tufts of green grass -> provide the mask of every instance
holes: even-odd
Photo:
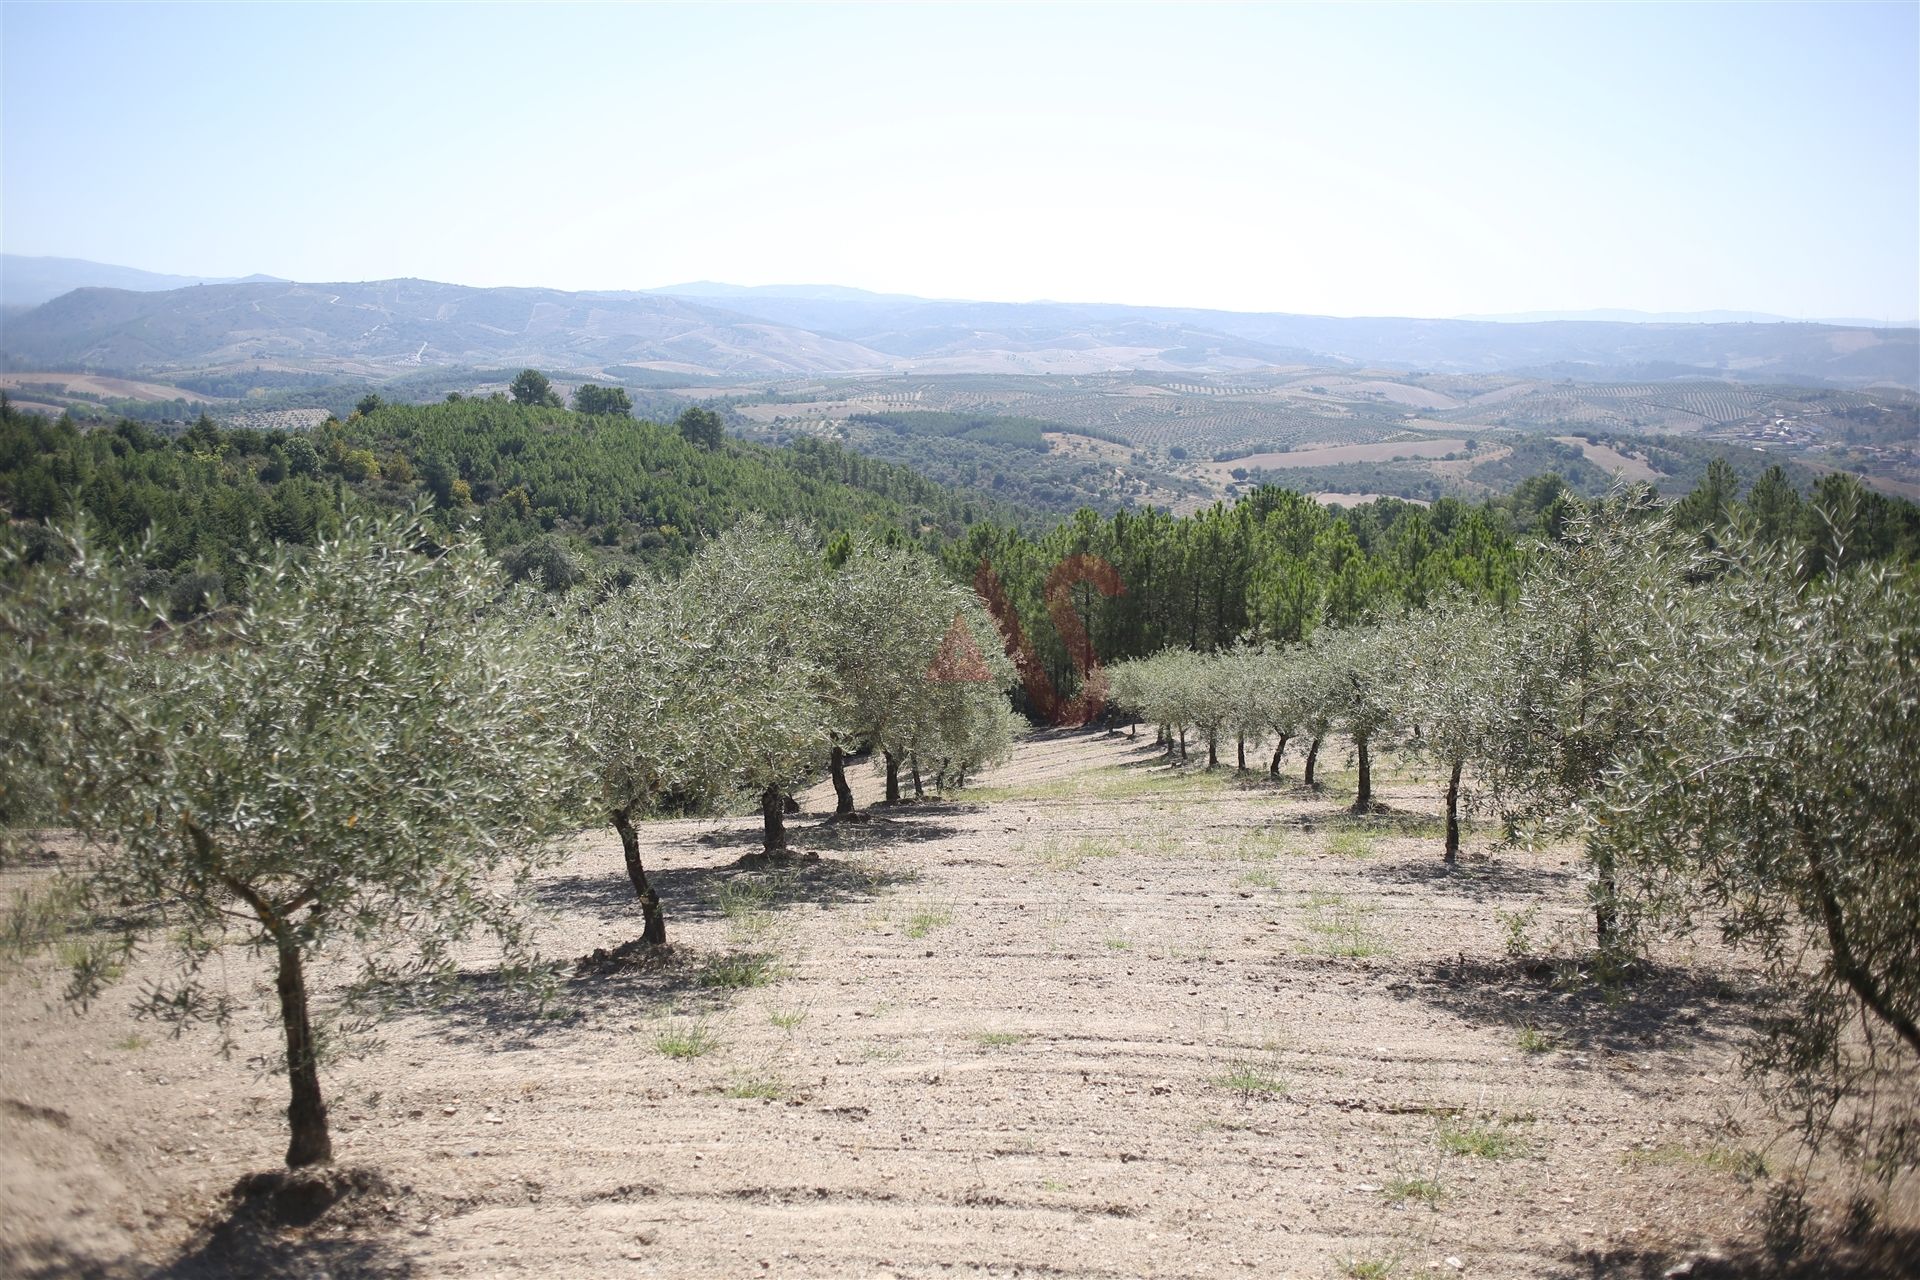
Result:
[[[804,1023],[808,1015],[808,1010],[796,1007],[791,1009],[773,1008],[768,1011],[769,1023],[778,1029],[791,1033]]]
[[[954,917],[951,909],[943,905],[933,904],[921,904],[910,913],[902,925],[902,931],[907,938],[923,939],[934,931],[951,923]]]
[[[1516,1037],[1517,1048],[1528,1054],[1541,1054],[1549,1052],[1556,1048],[1556,1043],[1551,1035],[1531,1025],[1520,1027]]]
[[[1389,954],[1391,949],[1373,930],[1367,922],[1378,909],[1373,904],[1350,905],[1336,895],[1315,894],[1309,899],[1308,908],[1313,913],[1306,926],[1321,940],[1314,950],[1319,954],[1342,958],[1361,958]]]
[[[776,1076],[766,1075],[747,1075],[737,1077],[726,1086],[724,1092],[727,1097],[741,1099],[771,1100],[784,1097],[788,1091],[788,1086]]]
[[[710,959],[701,970],[698,979],[701,986],[729,990],[756,988],[770,984],[784,976],[785,969],[777,957],[768,953],[735,953]]]
[[[991,1048],[1008,1047],[1026,1042],[1032,1038],[1029,1033],[1001,1031],[986,1031],[977,1033],[971,1038],[982,1047]]]
[[[1391,1280],[1398,1263],[1398,1258],[1390,1258],[1386,1259],[1349,1257],[1342,1263],[1343,1273],[1350,1280]]]
[[[654,1047],[660,1053],[671,1058],[683,1060],[702,1057],[719,1050],[722,1042],[705,1019],[693,1019],[684,1021],[670,1021],[655,1032]]]
[[[1125,850],[1118,842],[1095,838],[1068,840],[1049,838],[1041,844],[1035,854],[1036,859],[1042,867],[1050,871],[1063,872],[1076,870],[1087,859],[1106,859],[1120,856]]]
[[[1525,1137],[1504,1121],[1468,1122],[1445,1120],[1440,1123],[1435,1138],[1442,1150],[1449,1154],[1490,1159],[1502,1159],[1524,1154],[1528,1147]]]
[[[1363,831],[1347,829],[1334,831],[1327,840],[1327,851],[1334,856],[1359,859],[1372,856],[1374,849],[1373,836]]]
[[[1291,1082],[1278,1071],[1272,1061],[1249,1058],[1231,1060],[1225,1072],[1212,1080],[1215,1086],[1238,1094],[1244,1102],[1257,1097],[1286,1097],[1291,1091]]]
[[[1623,1154],[1623,1162],[1630,1164],[1688,1165],[1728,1175],[1745,1182],[1763,1179],[1769,1176],[1769,1169],[1764,1157],[1758,1152],[1747,1149],[1712,1145],[1697,1150],[1676,1142],[1649,1149],[1631,1150]]]
[[[1133,945],[1131,940],[1123,935],[1117,934],[1109,934],[1104,937],[1103,942],[1107,949],[1114,951],[1130,951]]]
[[[1429,1177],[1399,1177],[1388,1181],[1383,1188],[1383,1196],[1391,1203],[1397,1204],[1415,1200],[1431,1208],[1436,1207],[1445,1193],[1443,1187],[1437,1179]]]

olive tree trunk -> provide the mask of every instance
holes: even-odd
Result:
[[[1358,814],[1369,812],[1372,806],[1370,758],[1368,739],[1364,736],[1356,736],[1354,740],[1357,752],[1358,766],[1358,775],[1356,799],[1351,807],[1351,812]]]
[[[916,755],[909,758],[910,768],[910,774],[916,800],[924,799],[924,787],[920,769]]]
[[[638,839],[630,807],[611,811],[611,821],[620,835],[627,873],[642,907],[644,921],[643,942],[652,945],[663,945],[666,940],[664,917],[659,898],[649,882],[639,854]]]
[[[890,804],[897,804],[901,800],[899,781],[899,761],[892,752],[883,752],[885,771],[885,801]]]
[[[1269,775],[1277,780],[1280,776],[1280,766],[1291,735],[1281,734],[1270,761]]]
[[[844,767],[845,759],[844,752],[837,744],[830,749],[829,765],[831,778],[836,797],[835,817],[846,817],[854,813],[855,809],[854,795],[846,777]]]
[[[1457,758],[1453,762],[1446,794],[1446,821],[1444,861],[1449,864],[1457,863],[1460,844],[1460,830],[1458,818],[1458,804],[1463,761]]]
[[[283,924],[270,927],[277,947],[277,987],[286,1042],[287,1065],[291,1095],[288,1111],[290,1142],[286,1155],[287,1166],[297,1168],[330,1162],[332,1157],[327,1110],[321,1091],[302,960],[297,941]]]
[[[783,789],[775,783],[764,790],[762,798],[763,828],[763,841],[765,852],[773,855],[787,852],[784,822],[786,799]]]
[[[1311,787],[1315,786],[1315,772],[1318,752],[1321,744],[1321,736],[1315,735],[1312,740],[1305,761],[1303,781],[1306,786]]]
[[[1218,745],[1217,734],[1209,733],[1207,740],[1207,763],[1206,768],[1210,771],[1218,767]]]
[[[1236,741],[1237,753],[1236,773],[1243,774],[1247,773],[1246,752],[1246,744],[1244,735],[1237,735]]]

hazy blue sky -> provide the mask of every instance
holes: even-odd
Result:
[[[828,282],[945,297],[1094,300],[1343,314],[1441,315],[1571,308],[1732,309],[1904,319],[1920,315],[1920,5],[1547,7],[457,7],[4,5],[2,239],[7,252],[83,257],[170,272],[329,280],[416,276],[464,283],[631,289],[705,278],[743,283]]]

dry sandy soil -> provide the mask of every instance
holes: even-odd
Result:
[[[227,1059],[208,1030],[169,1040],[114,998],[78,1016],[60,1006],[50,970],[15,975],[0,991],[0,1274],[204,1276],[1655,1276],[1692,1260],[1694,1276],[1746,1274],[1768,1177],[1753,1175],[1756,1111],[1736,1083],[1735,1055],[1750,1011],[1725,965],[1674,956],[1609,999],[1533,960],[1585,928],[1579,869],[1566,854],[1499,854],[1477,830],[1459,872],[1441,870],[1430,782],[1387,770],[1383,816],[1345,817],[1351,774],[1334,774],[1325,793],[1164,769],[1145,740],[1079,734],[1038,736],[967,801],[880,808],[867,824],[821,825],[827,793],[810,792],[793,843],[820,856],[771,873],[739,864],[758,842],[748,820],[653,823],[642,834],[670,916],[671,958],[642,968],[586,965],[544,1015],[496,993],[476,955],[471,980],[447,1005],[403,1013],[376,1050],[326,1067],[337,1154],[363,1188],[309,1225],[276,1225],[226,1194],[245,1173],[274,1168],[284,1145],[284,1084],[249,1064],[278,1053],[262,966],[240,953],[224,962],[229,988],[252,1008]],[[574,958],[636,938],[640,924],[611,833],[590,833],[541,881],[551,955]]]

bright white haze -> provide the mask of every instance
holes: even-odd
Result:
[[[4,249],[13,253],[74,256],[176,273],[330,280],[415,276],[476,285],[637,288],[695,280],[834,283],[932,296],[1100,301],[1340,314],[1449,315],[1601,307],[1913,319],[1920,311],[1920,5],[1270,8],[776,7],[4,6]]]

